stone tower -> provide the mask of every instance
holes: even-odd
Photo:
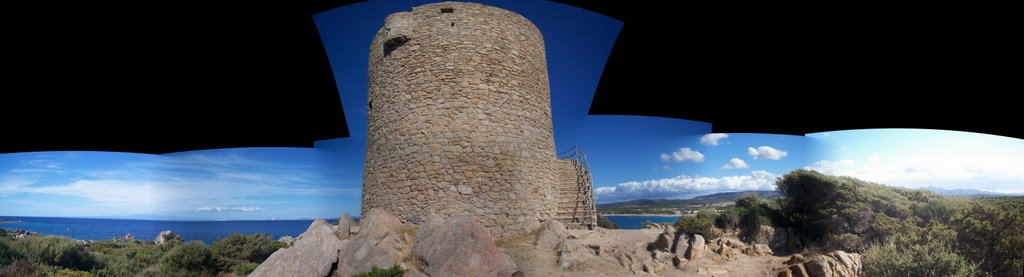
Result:
[[[510,11],[475,3],[443,2],[414,7],[411,12],[401,12],[389,15],[371,44],[369,61],[367,146],[363,182],[362,213],[374,208],[383,208],[408,221],[415,222],[434,212],[446,217],[459,212],[469,212],[497,238],[513,237],[533,230],[543,220],[557,217],[557,199],[555,163],[557,159],[554,147],[549,88],[544,43],[540,31],[527,19]]]

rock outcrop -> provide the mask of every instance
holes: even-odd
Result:
[[[585,268],[589,259],[596,255],[595,250],[583,245],[578,241],[566,239],[559,243],[557,252],[559,268],[563,270],[571,270],[576,271]]]
[[[753,256],[768,256],[774,254],[770,247],[765,244],[755,244],[751,246],[744,247],[742,251],[745,254]]]
[[[354,221],[349,214],[345,213],[339,218],[338,224],[338,228],[336,234],[339,240],[343,240],[348,239],[351,235],[351,228],[354,224]]]
[[[321,219],[316,219],[291,247],[278,250],[256,268],[249,276],[257,277],[262,276],[327,276],[338,259],[340,249],[344,247],[344,243],[337,238],[331,225]]]
[[[488,231],[467,214],[457,214],[442,222],[435,220],[429,220],[418,230],[416,241],[412,248],[412,253],[420,265],[423,272],[431,276],[511,276],[516,270],[516,264],[496,246],[493,238]],[[552,224],[555,230],[559,226]],[[355,239],[364,234],[360,233]]]
[[[160,232],[154,241],[158,245],[166,243],[168,241],[173,240],[177,240],[181,241],[182,237],[179,235],[170,231],[171,230],[166,230],[161,232]]]
[[[758,229],[753,231],[752,233],[747,236],[744,242],[751,244],[767,244],[771,243],[771,239],[774,235],[775,231],[775,228],[765,225],[760,225]]]
[[[341,250],[342,255],[336,256],[337,266],[337,275],[344,276],[349,276],[357,273],[370,271],[372,267],[387,268],[400,263],[403,257],[403,249],[407,249],[411,241],[407,241],[401,230],[410,226],[404,224],[394,215],[382,209],[375,208],[368,211],[360,223],[360,229],[358,234],[350,238]],[[332,237],[337,238],[333,233]]]
[[[696,260],[700,258],[707,250],[704,238],[700,235],[694,234],[689,241],[689,247],[685,253],[685,257],[690,260]]]
[[[798,257],[795,255],[788,261],[784,263],[790,265],[786,270],[779,272],[777,276],[810,277],[860,277],[864,276],[860,255],[855,253],[846,253],[842,251],[835,251],[827,254],[817,256],[804,260],[802,256]]]
[[[567,229],[559,220],[549,220],[544,223],[537,236],[535,243],[536,246],[542,249],[549,250],[557,248],[562,241],[566,239],[567,235]]]

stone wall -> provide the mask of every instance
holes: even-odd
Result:
[[[370,46],[367,145],[363,184],[362,213],[376,206],[391,211],[405,220],[414,222],[434,211],[446,217],[458,212],[469,212],[496,237],[503,238],[523,234],[538,226],[538,220],[554,218],[557,207],[556,174],[554,170],[555,154],[552,127],[549,89],[543,39],[538,29],[528,19],[509,11],[473,3],[443,2],[416,7],[410,12],[402,12],[389,15]]]

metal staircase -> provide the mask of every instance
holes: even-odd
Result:
[[[565,164],[559,164],[559,180],[557,188],[558,192],[558,210],[556,219],[565,224],[567,228],[585,229],[593,229],[596,225],[597,219],[595,199],[592,190],[592,181],[589,166],[584,152],[577,146],[573,146],[571,149],[558,154],[559,162],[569,162],[574,169],[575,177],[569,172],[567,177],[563,175],[568,174],[560,168]]]

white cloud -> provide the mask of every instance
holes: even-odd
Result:
[[[661,153],[660,157],[663,162],[673,161],[678,162],[692,161],[695,162],[704,162],[704,156],[702,153],[693,150],[689,148],[680,148],[679,150],[671,153],[671,155],[666,153]]]
[[[258,207],[201,207],[196,209],[196,211],[207,212],[217,211],[215,212],[231,211],[251,212],[260,211],[265,211],[266,209]]]
[[[847,168],[856,164],[854,160],[846,159],[837,161],[823,160],[817,162],[804,168],[805,169],[817,171],[824,174],[835,175],[844,175],[839,173],[843,172]]]
[[[741,159],[737,158],[734,158],[720,168],[729,170],[734,169],[744,169],[749,167],[746,163],[746,162]]]
[[[778,160],[784,157],[788,156],[788,152],[784,151],[768,146],[761,146],[756,148],[752,147],[748,147],[748,154],[755,159],[764,158],[762,159]]]
[[[769,190],[774,189],[777,176],[769,172],[757,170],[748,175],[727,176],[719,178],[681,175],[673,178],[648,180],[637,182],[637,181],[621,183],[614,186],[595,188],[594,193],[601,203],[637,199],[648,199],[681,198],[716,192],[752,190]]]
[[[707,134],[702,136],[699,140],[699,143],[703,145],[718,145],[720,140],[728,137],[728,135],[723,133],[710,133],[712,134]]]
[[[877,154],[872,154],[866,157],[865,156],[865,160],[872,162],[876,162],[881,160],[881,157]]]

